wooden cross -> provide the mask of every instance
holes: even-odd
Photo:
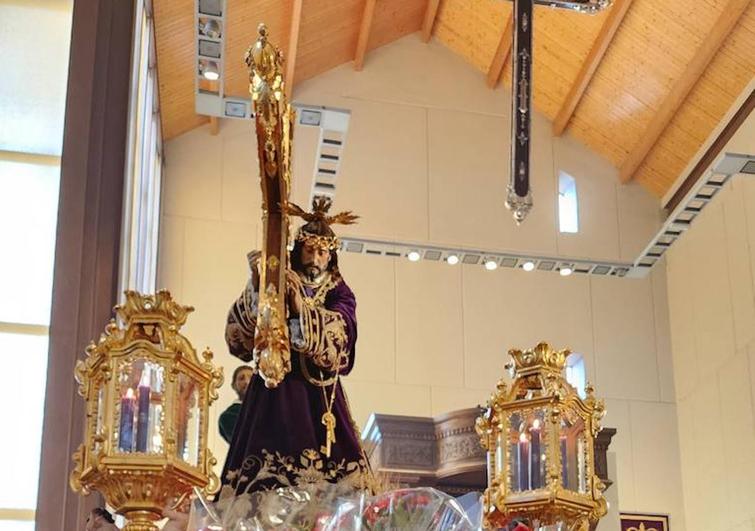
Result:
[[[532,61],[533,5],[536,4],[588,13],[595,13],[609,6],[613,0],[513,0],[513,15],[514,27],[513,36],[512,108],[511,121],[512,125],[511,144],[511,170],[505,205],[512,212],[517,225],[523,221],[533,206],[529,179],[530,167],[530,150],[531,98],[532,84],[531,71]]]

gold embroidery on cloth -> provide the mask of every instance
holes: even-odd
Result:
[[[335,311],[328,310],[323,307],[327,295],[342,280],[338,274],[328,274],[311,297],[302,291],[304,303],[300,317],[300,322],[305,343],[300,352],[304,353],[319,367],[330,371],[343,370],[348,366],[349,358],[349,353],[346,348],[348,341],[345,322],[341,314]],[[319,386],[330,385],[318,382],[308,374],[306,363],[302,361],[302,371],[308,381]]]
[[[340,313],[322,308],[315,308],[305,304],[300,317],[305,344],[302,350],[318,367],[328,370],[334,371],[338,369],[343,369],[348,365],[349,353],[346,349],[348,342],[345,321]]]
[[[302,289],[302,295],[304,300],[314,306],[323,305],[327,295],[341,280],[340,275],[336,274],[326,273],[326,276],[320,282],[308,282],[306,279],[302,278],[302,285],[314,289],[314,294],[310,297]]]
[[[373,479],[365,460],[353,461],[328,461],[323,454],[314,449],[305,449],[298,458],[284,455],[278,452],[272,453],[263,448],[261,456],[255,455],[247,456],[238,469],[230,470],[226,473],[226,480],[230,483],[222,489],[219,498],[222,499],[229,495],[236,495],[254,490],[270,490],[280,487],[303,487],[324,482],[335,483],[345,482],[356,489],[372,489]],[[262,486],[258,484],[266,480],[273,480],[278,484],[274,486]],[[237,490],[239,486],[243,486],[242,492]]]

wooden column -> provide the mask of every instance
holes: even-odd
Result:
[[[87,342],[99,337],[111,315],[116,298],[126,144],[134,7],[134,0],[81,0],[74,3],[62,159],[48,364],[36,525],[37,531],[83,530],[87,512],[100,501],[94,496],[83,498],[69,489],[68,478],[72,466],[70,457],[82,440],[85,416],[83,400],[77,395],[73,377],[75,361],[82,356]]]

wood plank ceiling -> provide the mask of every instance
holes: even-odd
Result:
[[[659,197],[670,187],[755,73],[755,0],[616,0],[610,9],[594,17],[536,6],[533,97],[535,108],[554,122],[555,135],[567,131],[619,167],[624,181],[635,179]],[[508,41],[511,4],[498,0],[286,0],[227,0],[226,57],[241,57],[256,34],[257,24],[264,20],[288,57],[289,46],[295,47],[294,82],[307,79],[354,59],[356,69],[369,62],[369,51],[418,30],[435,38],[481,72],[481,82],[495,87],[497,80],[510,85],[511,69]],[[194,113],[194,0],[162,0],[154,3],[163,130],[166,141],[209,121]],[[241,60],[229,63],[225,76],[225,94],[240,95],[247,94],[247,75]]]

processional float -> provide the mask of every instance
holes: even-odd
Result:
[[[109,323],[99,341],[88,346],[86,359],[77,363],[75,374],[87,407],[86,438],[73,457],[75,466],[70,478],[71,487],[78,492],[100,491],[109,505],[128,519],[126,531],[153,531],[164,507],[195,489],[210,495],[218,490],[219,482],[211,467],[217,463],[207,446],[208,410],[222,382],[222,371],[212,365],[212,353],[206,349],[201,358],[180,330],[193,308],[176,303],[164,289],[153,296],[126,291],[126,303],[115,308],[116,318]],[[556,351],[543,342],[529,351],[510,350],[514,380],[510,388],[502,379],[475,427],[488,454],[488,486],[482,498],[483,527],[497,529],[522,520],[532,530],[585,531],[607,512],[602,483],[595,473],[593,447],[604,409],[589,386],[583,400],[562,374],[569,351]],[[264,241],[260,263],[260,300],[252,363],[268,387],[276,387],[292,368],[286,316],[286,275],[289,228],[288,199],[291,181],[291,156],[294,112],[286,97],[282,74],[282,53],[268,42],[267,28],[260,24],[258,39],[246,53],[255,118],[263,204]],[[516,28],[514,102],[512,116],[512,172],[507,203],[519,223],[532,206],[529,188],[529,134],[532,2],[589,11],[608,4],[610,0],[514,0]],[[360,513],[354,523],[365,517]]]

